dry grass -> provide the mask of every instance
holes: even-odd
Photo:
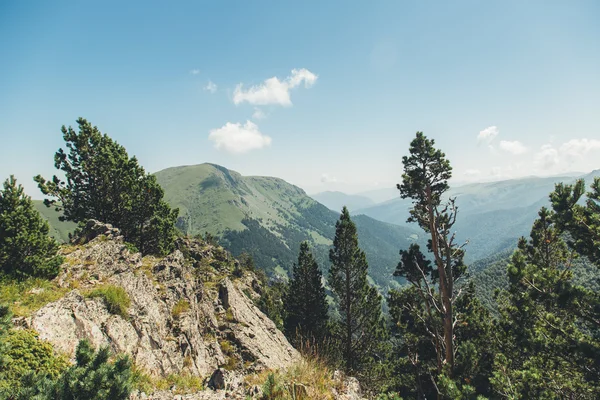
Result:
[[[246,378],[246,384],[250,386],[258,385],[262,387],[264,396],[263,399],[270,400],[278,400],[291,399],[298,400],[302,399],[321,400],[332,400],[334,397],[332,389],[341,390],[340,383],[333,380],[333,373],[326,364],[315,358],[311,360],[303,359],[284,370],[270,370],[264,371],[258,374],[248,375]]]
[[[195,393],[204,389],[202,377],[188,374],[181,374],[177,375],[173,374],[166,377],[155,377],[151,376],[141,369],[134,366],[133,372],[134,388],[150,395],[156,391],[168,390],[172,390],[173,394],[180,395]]]

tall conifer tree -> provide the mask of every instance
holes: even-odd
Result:
[[[284,298],[284,304],[286,315],[284,325],[286,333],[293,341],[297,339],[306,339],[319,344],[326,335],[328,322],[328,307],[325,290],[322,280],[322,274],[316,261],[309,248],[308,242],[301,242],[297,263],[293,267],[293,274],[289,284],[288,292]]]
[[[340,342],[344,368],[350,373],[358,373],[367,368],[380,347],[386,334],[381,308],[381,297],[375,288],[370,285],[367,280],[368,266],[365,254],[358,246],[358,238],[355,224],[351,221],[348,209],[344,207],[337,223],[333,247],[330,251],[329,257],[332,264],[329,275],[329,281],[338,302],[338,309],[340,317],[335,330],[336,339]]]
[[[493,380],[496,392],[507,398],[582,399],[597,398],[600,379],[600,344],[598,336],[600,302],[596,294],[573,283],[572,261],[575,253],[570,250],[564,241],[562,232],[555,220],[557,215],[543,207],[532,228],[529,241],[522,237],[508,267],[509,288],[499,295],[501,350],[496,359]]]
[[[63,258],[57,255],[58,245],[54,239],[48,236],[49,228],[48,222],[42,218],[34,206],[30,197],[25,194],[22,186],[18,185],[13,175],[4,182],[3,188],[0,192],[0,269],[5,273],[21,277],[34,276],[50,278],[56,276]]]
[[[410,155],[403,157],[404,172],[402,184],[397,185],[402,198],[412,198],[413,204],[408,222],[415,222],[429,235],[428,248],[432,254],[433,266],[420,254],[419,246],[415,245],[407,252],[402,252],[402,261],[397,270],[398,275],[407,277],[409,281],[420,282],[422,276],[427,284],[429,274],[438,287],[438,295],[434,295],[431,287],[422,285],[417,289],[422,293],[431,309],[440,314],[442,325],[440,339],[435,341],[438,360],[438,369],[441,374],[442,365],[447,365],[449,377],[453,374],[455,350],[454,338],[455,316],[453,309],[456,298],[455,282],[464,274],[466,268],[463,262],[464,252],[461,247],[456,245],[455,236],[451,231],[457,216],[457,208],[452,198],[442,205],[442,198],[449,188],[448,181],[452,175],[452,169],[444,153],[434,147],[435,141],[429,139],[421,132],[417,132],[415,139],[411,142],[409,150]]]

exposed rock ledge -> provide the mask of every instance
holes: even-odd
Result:
[[[74,357],[76,346],[81,339],[88,339],[96,346],[108,345],[113,351],[130,355],[137,367],[156,377],[164,377],[173,374],[187,374],[204,377],[208,389],[193,394],[179,395],[171,391],[162,391],[151,394],[133,392],[131,400],[192,400],[260,397],[260,387],[246,388],[243,375],[267,369],[283,369],[300,360],[300,356],[270,319],[255,306],[252,299],[259,297],[260,286],[253,275],[248,273],[240,278],[232,279],[231,268],[237,262],[221,249],[198,241],[181,239],[175,252],[164,258],[144,257],[129,250],[117,228],[91,220],[70,247],[63,249],[66,259],[61,273],[56,279],[59,286],[73,288],[63,299],[48,304],[29,317],[17,321],[19,325],[37,330],[40,338],[51,342],[57,349]],[[126,318],[109,313],[102,299],[85,297],[90,290],[103,285],[121,286],[132,300]],[[334,380],[341,389],[332,391],[336,399],[357,400],[361,398],[358,382],[353,378],[346,378],[335,372]],[[181,306],[178,312],[172,312],[177,304]]]
[[[41,338],[49,341],[59,350],[73,356],[79,340],[87,338],[96,346],[109,345],[113,351],[129,354],[137,366],[156,376],[166,376],[170,374],[190,374],[208,377],[218,368],[226,364],[229,369],[243,369],[247,372],[268,369],[284,368],[301,357],[276,327],[253,303],[250,297],[258,295],[253,291],[252,276],[233,281],[213,268],[201,268],[202,263],[220,265],[234,262],[222,250],[206,244],[185,247],[192,261],[186,259],[179,250],[162,259],[141,256],[129,251],[117,229],[92,220],[72,247],[67,250],[66,261],[57,280],[61,286],[80,286],[58,301],[48,304],[20,323],[39,332]],[[125,289],[131,300],[127,318],[109,313],[103,301],[98,298],[88,298],[82,295],[94,287],[106,284],[119,286]],[[172,313],[176,303],[184,304],[182,313]]]

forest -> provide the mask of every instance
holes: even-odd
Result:
[[[359,380],[369,398],[391,399],[596,399],[600,390],[600,298],[597,292],[600,263],[600,177],[590,182],[579,180],[572,184],[559,184],[548,194],[551,206],[541,208],[528,236],[518,239],[515,252],[502,252],[485,262],[493,266],[472,280],[471,273],[480,267],[464,263],[469,244],[458,240],[455,229],[461,215],[453,197],[447,197],[453,166],[433,140],[418,131],[402,160],[402,181],[396,186],[400,197],[412,201],[408,221],[421,231],[424,241],[398,244],[397,264],[388,266],[401,283],[383,292],[369,280],[369,264],[353,217],[345,206],[335,223],[332,246],[314,248],[304,232],[294,231],[296,259],[290,259],[283,247],[253,219],[244,219],[245,231],[226,231],[220,239],[206,233],[201,240],[239,243],[235,237],[242,236],[256,248],[239,247],[230,250],[240,258],[240,267],[260,274],[266,288],[257,304],[306,357],[318,357],[328,369],[339,369]],[[27,290],[29,282],[50,282],[64,266],[59,243],[49,235],[50,228],[12,175],[0,191],[0,260],[1,282],[0,333],[0,399],[127,399],[140,380],[130,356],[111,353],[107,347],[96,349],[83,339],[78,346],[74,363],[54,352],[50,345],[38,339],[35,331],[19,329],[12,322],[18,294]],[[143,255],[164,256],[174,251],[176,239],[187,235],[176,227],[180,212],[165,201],[163,187],[119,144],[83,118],[77,121],[78,128],[62,127],[65,147],[54,154],[55,167],[64,178],[35,176],[46,206],[62,212],[61,218],[83,227],[91,218],[119,228],[129,247]],[[276,258],[288,260],[289,280],[269,279],[260,269],[273,270]],[[126,300],[118,288],[93,293],[118,309]],[[289,398],[276,392],[262,391],[263,399]],[[263,254],[253,259],[247,252]]]

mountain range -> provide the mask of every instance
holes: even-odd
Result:
[[[542,206],[549,206],[549,195],[554,189],[555,184],[560,182],[571,183],[581,177],[589,183],[596,176],[600,176],[600,170],[585,174],[568,174],[550,177],[531,177],[509,180],[468,184],[451,188],[446,196],[455,198],[458,206],[458,218],[454,227],[459,241],[464,242],[468,240],[466,259],[469,263],[515,248],[519,237],[528,235],[539,210]],[[402,226],[413,226],[406,223],[411,205],[410,199],[402,199],[396,189],[396,198],[367,207],[351,210],[354,215],[363,214],[378,220]],[[335,203],[329,203],[320,194],[314,197],[323,199],[323,204],[330,207],[344,201],[339,194]],[[379,190],[376,194],[391,193],[392,187],[386,192]],[[352,201],[357,195],[350,195],[347,201]],[[368,193],[363,193],[359,196],[368,196]]]
[[[165,200],[173,207],[179,208],[180,215],[176,226],[187,235],[210,234],[218,238],[221,243],[236,256],[246,252],[253,256],[255,263],[273,276],[286,277],[297,259],[300,243],[305,240],[309,241],[320,265],[326,271],[329,265],[328,254],[335,232],[335,225],[341,210],[333,211],[311,198],[301,189],[278,178],[270,177],[244,176],[213,163],[169,168],[154,174],[165,192]],[[391,278],[399,259],[398,252],[415,241],[424,242],[422,232],[412,227],[394,225],[362,215],[354,218],[357,227],[360,245],[365,251],[370,267],[370,277],[383,290],[398,283]],[[36,206],[50,222],[55,237],[65,240],[69,226],[58,221],[55,210],[46,208],[39,202]]]
[[[297,257],[300,242],[309,240],[320,266],[326,271],[329,267],[328,252],[334,236],[335,226],[342,206],[347,205],[352,212],[357,227],[360,245],[366,253],[370,267],[369,274],[375,284],[383,291],[400,284],[391,276],[399,260],[398,252],[415,242],[425,246],[427,237],[414,224],[406,224],[411,201],[398,197],[378,204],[366,194],[349,195],[339,192],[326,192],[309,197],[302,189],[276,177],[245,176],[218,165],[207,164],[173,167],[154,173],[165,192],[165,200],[173,207],[179,207],[178,228],[186,235],[213,235],[236,256],[245,252],[252,255],[257,266],[266,270],[271,276],[284,278],[288,275]],[[480,260],[497,259],[496,254],[509,255],[520,236],[527,236],[540,207],[548,204],[548,196],[557,182],[574,182],[574,176],[532,177],[504,181],[469,184],[450,189],[448,195],[457,199],[459,214],[455,228],[459,241],[468,241],[466,261],[470,264]],[[58,221],[58,214],[37,201],[35,206],[50,222],[52,235],[62,241],[68,240],[68,232],[74,230],[75,224]],[[600,170],[581,176],[589,182],[593,176],[600,175]],[[488,263],[482,261],[476,264],[479,274]],[[392,190],[382,189],[375,193],[381,198]]]

